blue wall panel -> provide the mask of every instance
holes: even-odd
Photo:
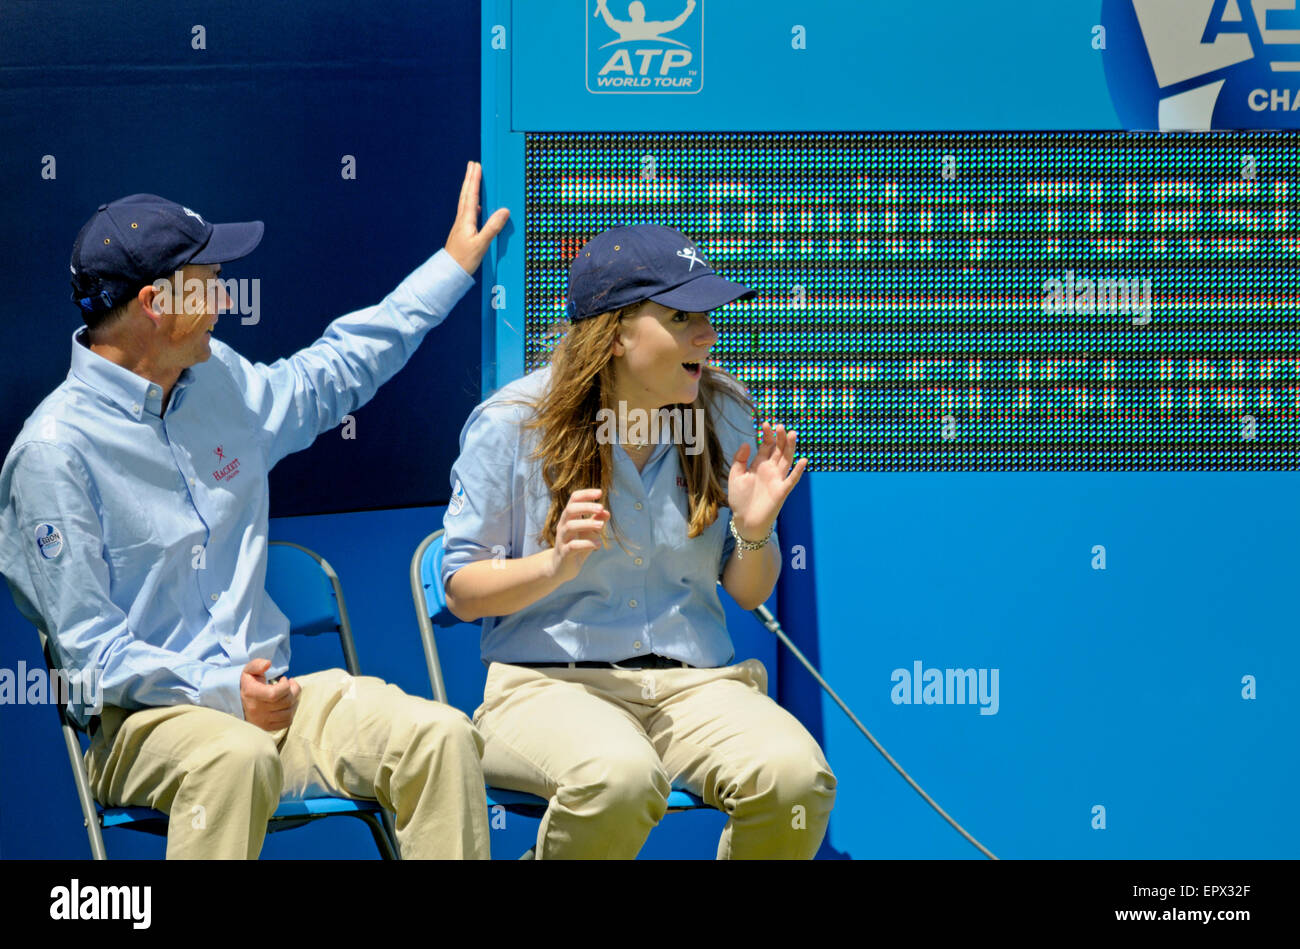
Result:
[[[999,856],[1031,858],[1278,858],[1294,856],[1300,840],[1283,815],[1298,775],[1294,756],[1287,754],[1300,706],[1292,670],[1300,656],[1292,631],[1297,521],[1293,475],[1127,475],[1102,474],[822,475],[812,477],[813,551],[822,661],[846,700],[904,767],[963,825]],[[827,750],[842,779],[832,843],[861,857],[978,856],[876,754],[839,711],[824,702]],[[999,669],[998,709],[991,715],[970,704],[894,704],[892,674],[919,661],[927,668]],[[1257,678],[1258,699],[1244,700],[1242,677]],[[1106,830],[1091,828],[1096,804],[1106,807]],[[1093,569],[1097,544],[1106,547],[1106,568]]]
[[[516,131],[659,130],[807,130],[1028,129],[1061,127],[1062,107],[1069,109],[1071,128],[1115,128],[1118,122],[1106,90],[1100,53],[1092,47],[1092,27],[1099,22],[1100,2],[980,4],[945,0],[924,3],[836,0],[797,5],[747,0],[704,0],[695,15],[703,17],[702,48],[694,49],[702,79],[699,94],[590,94],[586,83],[588,45],[594,57],[612,33],[592,15],[593,0],[562,0],[547,4],[499,1],[484,4],[485,24],[505,22],[506,8],[513,20],[511,126]],[[669,20],[685,8],[685,0],[650,0],[646,19]],[[615,0],[609,6],[622,18],[627,4]],[[803,27],[803,48],[796,48],[796,27]],[[655,77],[662,61],[655,58],[647,72]],[[639,73],[640,57],[629,57]]]

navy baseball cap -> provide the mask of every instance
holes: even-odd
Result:
[[[186,263],[213,264],[236,260],[255,250],[264,233],[264,222],[212,224],[191,209],[153,194],[134,194],[100,206],[76,237],[71,257],[72,299],[86,315],[104,312],[125,302],[142,287],[171,274]]]
[[[575,322],[626,306],[648,300],[685,312],[707,312],[739,299],[748,299],[756,296],[756,291],[718,276],[705,260],[694,242],[675,229],[655,224],[615,225],[591,239],[580,251],[570,267],[567,306],[570,320]]]

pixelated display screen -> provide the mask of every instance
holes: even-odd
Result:
[[[567,266],[587,239],[611,224],[651,221],[675,226],[693,238],[720,274],[755,287],[759,297],[716,311],[715,363],[750,385],[759,417],[794,426],[814,470],[1208,470],[1296,468],[1300,417],[1300,215],[1296,133],[1155,134],[1107,133],[1028,134],[529,134],[526,143],[526,368],[541,366],[564,331]]]

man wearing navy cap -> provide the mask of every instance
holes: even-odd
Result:
[[[87,765],[95,797],[103,804],[149,806],[170,813],[167,857],[254,858],[259,854],[268,819],[282,797],[343,796],[374,798],[394,814],[403,857],[488,857],[488,828],[481,767],[482,739],[463,714],[368,677],[350,678],[341,669],[289,678],[289,623],[265,592],[269,469],[368,401],[473,284],[471,275],[509,215],[503,208],[478,229],[479,165],[470,162],[447,244],[375,306],[338,318],[316,344],[270,366],[250,362],[211,335],[228,295],[216,282],[222,265],[251,253],[262,237],[263,223],[213,224],[191,208],[145,193],[102,205],[77,236],[71,259],[72,296],[87,326],[74,334],[69,377],[30,415],[0,470],[0,565],[21,612],[51,636],[56,663],[103,707],[84,701],[68,709],[93,734]]]

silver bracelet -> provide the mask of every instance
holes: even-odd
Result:
[[[775,524],[773,523],[764,539],[758,542],[752,542],[744,540],[738,532],[733,518],[729,522],[730,531],[736,542],[736,553],[737,559],[743,559],[743,552],[760,549],[766,546],[770,541],[774,530]]]

